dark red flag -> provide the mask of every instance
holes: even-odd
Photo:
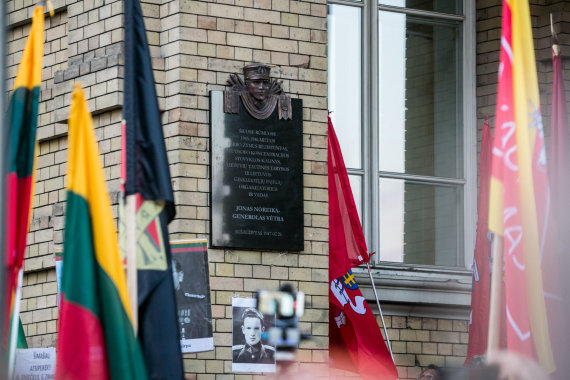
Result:
[[[489,323],[490,293],[490,268],[491,240],[488,232],[489,188],[491,171],[492,149],[492,138],[487,116],[482,131],[482,138],[480,156],[479,179],[480,190],[479,191],[476,242],[473,263],[473,285],[471,299],[471,307],[468,350],[466,364],[470,361],[473,356],[485,354],[487,347],[487,339]]]
[[[337,138],[329,117],[328,124],[328,174],[329,196],[329,319],[329,351],[331,367],[357,372],[365,379],[398,379],[397,371],[383,338],[373,313],[362,294],[350,269],[369,260],[366,244],[352,194],[346,170]]]
[[[554,217],[560,215],[559,219],[554,219],[558,222],[562,222],[564,216],[570,212],[570,198],[568,195],[568,190],[570,186],[570,133],[567,112],[565,95],[564,82],[562,72],[562,64],[560,52],[557,43],[553,47],[553,55],[552,59],[553,65],[552,111],[550,134],[550,154],[548,166],[550,184],[554,208]],[[559,234],[559,237],[566,237],[568,243],[570,243],[570,235],[566,234]]]
[[[554,232],[554,243],[552,247],[555,255],[547,256],[542,263],[545,282],[545,294],[550,332],[556,365],[556,371],[550,376],[554,379],[562,379],[567,378],[570,367],[570,363],[567,359],[570,354],[570,341],[568,337],[567,317],[570,313],[570,297],[569,292],[562,289],[568,289],[568,282],[564,282],[570,269],[570,257],[568,250],[570,243],[570,236],[567,232],[568,226],[567,218],[570,212],[570,197],[567,192],[570,187],[570,136],[562,71],[562,63],[559,45],[557,41],[552,47],[553,76],[551,130],[550,128],[550,154],[548,162],[548,170],[552,202],[552,212]],[[556,279],[562,280],[556,283]]]
[[[328,124],[328,162],[329,220],[329,252],[330,256],[329,267],[329,277],[337,278],[345,274],[353,267],[369,261],[366,244],[351,189],[346,169],[339,144],[329,117]]]

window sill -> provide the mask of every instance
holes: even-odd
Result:
[[[396,263],[380,263],[371,269],[383,313],[391,315],[398,315],[439,318],[469,319],[470,300],[472,285],[472,274],[470,270],[463,268],[443,267]],[[360,267],[352,270],[364,296],[374,311],[376,303],[373,290],[367,268]]]

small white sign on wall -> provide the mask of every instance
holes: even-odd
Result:
[[[20,349],[16,349],[14,380],[47,380],[54,379],[56,360],[56,349],[52,347],[50,348],[42,348]]]

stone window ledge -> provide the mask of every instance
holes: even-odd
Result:
[[[441,267],[432,266],[394,263],[381,263],[372,268],[372,274],[382,309],[384,314],[440,318],[469,319],[470,300],[472,285],[472,274],[470,270],[463,268]],[[367,268],[361,267],[352,270],[364,296],[373,310],[377,313],[376,303]]]

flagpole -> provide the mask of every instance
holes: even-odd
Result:
[[[491,287],[490,304],[487,355],[491,354],[499,349],[500,335],[501,302],[503,289],[503,237],[495,235],[493,239],[492,250],[492,264]]]
[[[23,269],[20,269],[18,276],[16,291],[15,290],[14,304],[12,314],[12,319],[10,322],[11,326],[10,329],[8,361],[8,378],[11,379],[14,373],[15,358],[15,354],[17,346],[18,336],[19,330],[21,295],[22,291],[23,279]]]
[[[6,178],[7,170],[7,159],[9,150],[7,125],[6,120],[6,92],[6,8],[5,1],[0,1],[0,108],[2,111],[0,118],[0,141],[2,152],[0,155],[0,175],[2,179]],[[0,265],[0,305],[2,305],[0,315],[0,380],[7,379],[6,364],[5,339],[8,338],[3,336],[4,327],[6,322],[6,310],[2,310],[7,300],[6,289],[6,280],[7,274],[5,265]],[[5,245],[5,187],[3,184],[0,188],[0,244]]]
[[[387,345],[393,361],[394,361],[393,353],[392,352],[390,340],[387,331],[382,311],[380,304],[372,274],[371,275],[371,270],[369,262],[367,262],[367,266],[373,290],[380,315],[382,323],[383,328],[387,342]]]
[[[127,283],[130,298],[133,321],[132,320],[133,329],[136,335],[138,331],[138,295],[136,249],[136,194],[126,195],[126,233]]]

